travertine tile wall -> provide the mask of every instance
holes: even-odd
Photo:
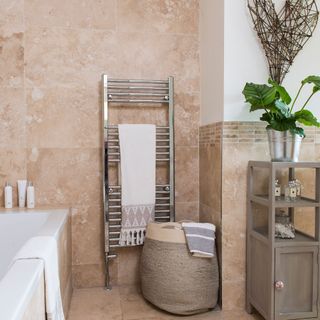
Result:
[[[200,146],[199,159],[200,166],[199,173],[199,185],[200,189],[199,198],[199,217],[200,221],[213,223],[216,227],[216,244],[219,261],[220,281],[221,283],[222,267],[222,205],[221,193],[222,181],[222,122],[212,124],[200,127],[199,134],[199,148]],[[221,301],[221,285],[220,287],[220,303]]]
[[[220,250],[220,262],[222,266],[222,306],[224,310],[244,309],[245,305],[246,250],[246,198],[247,176],[247,165],[249,160],[270,160],[265,125],[260,122],[224,122],[209,125],[200,128],[200,220],[216,223],[221,232],[221,239],[217,239]],[[307,137],[303,141],[300,158],[301,161],[320,161],[319,147],[319,129],[305,128]],[[312,213],[304,211],[303,215],[299,213],[295,218],[295,224],[299,229],[312,233]],[[308,195],[314,188],[313,175],[311,171],[300,171],[297,175],[305,187],[303,193]],[[221,133],[221,142],[216,142],[217,136],[220,137],[220,133],[216,134],[217,129]],[[221,189],[217,188],[218,184],[217,179],[221,179]],[[221,206],[218,211],[215,206]],[[220,143],[220,148],[216,147]],[[220,246],[219,241],[223,242]]]
[[[269,159],[265,128],[264,124],[260,122],[226,122],[223,124],[222,153],[222,259],[222,302],[224,310],[243,309],[245,305],[246,249],[246,196],[247,174],[247,166],[249,160],[265,160]]]
[[[73,253],[73,264],[74,282],[76,286],[96,286],[104,284],[103,265],[103,221],[101,207],[101,161],[100,157],[101,133],[101,111],[100,78],[102,73],[121,78],[165,78],[169,75],[175,76],[176,166],[176,185],[177,219],[189,218],[198,219],[199,181],[198,131],[199,117],[199,51],[198,34],[199,0],[168,1],[156,0],[101,0],[82,1],[16,0],[0,2],[0,187],[7,180],[13,183],[19,178],[27,178],[34,181],[36,189],[37,205],[58,205],[72,207]],[[121,284],[131,284],[137,281],[136,273],[139,250],[124,249],[112,268],[113,279]],[[128,110],[112,114],[112,118],[122,122],[132,118]],[[150,111],[143,114],[139,121],[153,122]],[[0,202],[4,201],[1,193]]]

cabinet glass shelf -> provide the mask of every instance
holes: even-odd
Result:
[[[279,208],[300,207],[320,207],[320,203],[313,199],[307,198],[308,197],[303,197],[300,199],[295,200],[297,201],[290,201],[292,202],[285,201],[284,196],[282,196],[280,200],[275,200],[275,208]],[[266,206],[270,206],[272,204],[267,195],[253,195],[249,196],[250,200],[256,203]]]
[[[287,246],[308,245],[317,245],[318,243],[315,239],[315,238],[300,231],[296,229],[295,238],[291,239],[286,239],[276,238],[275,236],[275,246],[279,247],[283,246]],[[264,239],[265,238],[264,242],[268,242],[268,232],[267,228],[263,227],[259,227],[261,228],[256,228],[252,230],[252,235],[260,238],[261,241],[261,235]]]

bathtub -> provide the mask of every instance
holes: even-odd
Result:
[[[54,210],[10,210],[0,211],[0,319],[5,320],[28,319],[32,315],[32,319],[45,319],[44,308],[44,285],[43,262],[37,259],[13,261],[14,257],[18,251],[26,242],[30,238],[36,236],[51,236],[56,238],[58,246],[60,285],[65,314],[67,313],[72,291],[71,278],[71,231],[69,210],[65,209],[56,209]]]

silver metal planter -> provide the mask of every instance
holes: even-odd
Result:
[[[298,162],[301,144],[303,137],[299,136],[300,135],[290,133],[290,131],[278,131],[271,129],[267,129],[270,153],[272,161],[285,162]]]

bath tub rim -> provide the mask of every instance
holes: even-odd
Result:
[[[1,316],[5,315],[6,319],[18,320],[21,319],[39,283],[41,277],[44,273],[44,265],[42,260],[38,259],[26,259],[13,261],[3,278],[0,279],[0,299],[1,303],[4,307],[1,310]],[[51,236],[58,240],[63,230],[63,226],[67,223],[67,220],[70,215],[70,209],[19,209],[15,208],[8,210],[0,209],[0,217],[3,215],[37,215],[46,214],[48,215],[47,219],[41,228],[32,237],[43,236]]]
[[[62,231],[64,225],[66,221],[70,215],[70,209],[67,208],[63,209],[41,209],[43,208],[29,209],[24,208],[22,209],[15,208],[13,209],[0,209],[0,215],[26,215],[45,214],[49,215],[47,220],[38,232],[33,236],[52,236],[58,239]]]

